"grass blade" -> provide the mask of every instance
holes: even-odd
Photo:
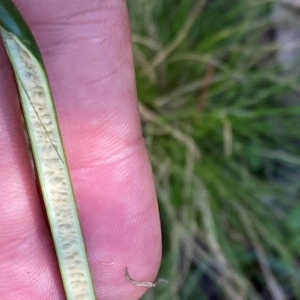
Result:
[[[16,8],[10,0],[0,1],[0,32],[15,73],[25,120],[40,184],[54,242],[67,299],[86,299],[91,300],[96,299],[93,286],[83,238],[78,217],[76,204],[63,145],[54,105],[44,65],[36,43],[28,27]]]

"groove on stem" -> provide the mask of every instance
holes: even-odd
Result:
[[[34,56],[15,35],[0,27],[0,31],[8,54],[12,63],[20,95],[22,107],[36,167],[41,187],[57,255],[66,295],[68,300],[91,300],[96,299],[94,291],[84,243],[79,221],[73,190],[56,115],[55,109],[50,90],[47,77],[39,62]]]

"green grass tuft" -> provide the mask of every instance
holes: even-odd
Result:
[[[145,138],[154,170],[162,218],[164,254],[160,276],[169,280],[169,285],[160,285],[146,295],[144,300],[191,299],[263,299],[269,294],[275,299],[294,297],[300,299],[300,272],[297,266],[300,246],[299,229],[300,204],[298,200],[300,152],[297,146],[300,139],[300,132],[297,126],[300,114],[300,106],[288,106],[284,104],[284,98],[299,91],[298,78],[284,75],[275,61],[277,45],[274,39],[271,1],[247,0],[212,0],[208,1],[184,0],[128,0],[132,27],[138,94]]]

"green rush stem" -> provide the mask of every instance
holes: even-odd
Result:
[[[0,25],[0,32],[13,67],[20,95],[25,121],[42,192],[58,260],[67,300],[91,300],[96,299],[81,229],[74,195],[56,114],[47,77],[42,62],[30,50],[17,36]]]

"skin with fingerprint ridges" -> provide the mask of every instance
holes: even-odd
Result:
[[[160,263],[161,246],[158,213],[151,170],[141,136],[134,84],[133,68],[128,21],[125,1],[108,1],[94,2],[52,1],[51,5],[45,1],[20,1],[16,2],[33,31],[41,48],[52,86],[72,177],[98,298],[103,299],[137,299],[145,292],[145,288],[136,287],[127,281],[124,274],[125,266],[129,267],[131,277],[139,281],[153,281]],[[16,105],[12,107],[13,99],[17,102],[17,95],[14,91],[13,77],[7,66],[3,51],[0,57],[0,61],[4,63],[0,76],[3,83],[0,90],[2,108],[0,121],[2,128],[7,128],[7,132],[0,133],[1,145],[5,156],[1,163],[0,174],[2,181],[7,183],[1,191],[1,199],[6,199],[2,206],[6,219],[1,219],[1,229],[10,228],[1,232],[1,238],[8,241],[1,247],[6,258],[2,262],[10,260],[10,265],[22,266],[23,273],[2,263],[1,268],[7,275],[10,284],[0,285],[1,295],[5,295],[5,299],[37,299],[47,296],[51,299],[64,299],[58,279],[57,266],[50,236],[38,203],[35,184],[32,178],[25,141],[22,135],[20,116]],[[9,161],[17,161],[18,172],[10,166]],[[6,95],[10,95],[11,103],[5,103]],[[13,243],[13,251],[4,251]],[[7,139],[6,133],[10,133],[11,139]],[[29,241],[31,246],[23,248]],[[58,27],[60,35],[56,35]],[[5,149],[12,149],[8,153]]]

